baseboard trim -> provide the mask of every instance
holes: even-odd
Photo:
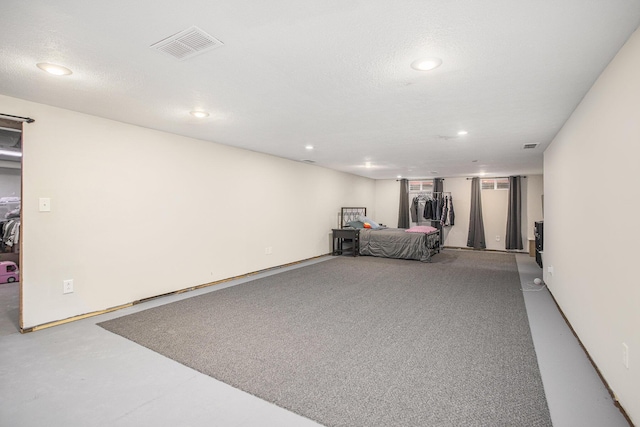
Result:
[[[222,284],[227,282],[244,278],[274,270],[288,267],[316,259],[331,255],[331,253],[327,253],[321,255],[285,264],[264,269],[203,284],[149,297],[113,307],[105,309],[78,315],[63,319],[42,324],[27,328],[19,328],[20,333],[28,333],[88,318],[104,314],[126,308],[155,299],[167,296],[179,294]]]
[[[489,249],[479,249],[468,247],[445,246],[441,247],[444,249],[463,250],[472,251],[493,252],[506,253],[525,254],[529,254],[529,252],[522,250],[511,250]]]
[[[125,304],[101,310],[80,315],[74,316],[56,321],[46,323],[32,327],[28,328],[20,328],[20,333],[26,333],[33,332],[44,329],[52,327],[95,316],[107,313],[129,307],[135,305],[132,303]]]

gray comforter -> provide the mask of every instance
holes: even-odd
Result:
[[[430,240],[425,233],[413,233],[407,232],[403,229],[391,228],[381,228],[379,229],[361,229],[359,235],[360,246],[359,251],[359,255],[367,255],[381,257],[419,260],[425,262],[429,262],[433,249],[432,245],[427,244],[439,235],[437,231]]]

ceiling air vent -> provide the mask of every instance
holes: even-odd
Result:
[[[304,162],[312,164],[316,162],[313,160],[301,160]]]
[[[532,149],[536,148],[538,144],[536,143],[528,143],[523,145],[523,149]]]
[[[195,26],[194,26],[164,39],[150,46],[152,48],[170,55],[179,60],[184,60],[217,47],[223,46],[223,43]]]

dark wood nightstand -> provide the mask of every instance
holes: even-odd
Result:
[[[340,255],[344,252],[343,246],[344,241],[351,241],[351,250],[353,256],[357,256],[359,252],[359,229],[343,228],[345,229],[332,229],[333,233],[333,239],[332,248],[333,250],[332,255]]]

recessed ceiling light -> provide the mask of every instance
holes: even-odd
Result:
[[[461,136],[466,135],[469,133],[465,130],[459,130],[457,134]]]
[[[403,177],[401,175],[397,175],[398,180],[399,179]]]
[[[371,168],[372,164],[371,166],[371,162],[365,162],[365,167],[367,168]]]
[[[59,65],[48,63],[40,63],[36,64],[38,68],[51,74],[59,76],[72,74],[71,70],[65,67]]]
[[[411,63],[411,67],[419,71],[427,71],[432,70],[438,67],[442,64],[442,60],[439,58],[428,58],[424,59],[420,59],[415,61]]]
[[[307,150],[313,150],[314,148],[314,146],[312,145],[306,145],[305,148]]]
[[[198,118],[205,118],[209,116],[209,113],[205,112],[206,111],[195,110],[190,112],[191,115]]]

